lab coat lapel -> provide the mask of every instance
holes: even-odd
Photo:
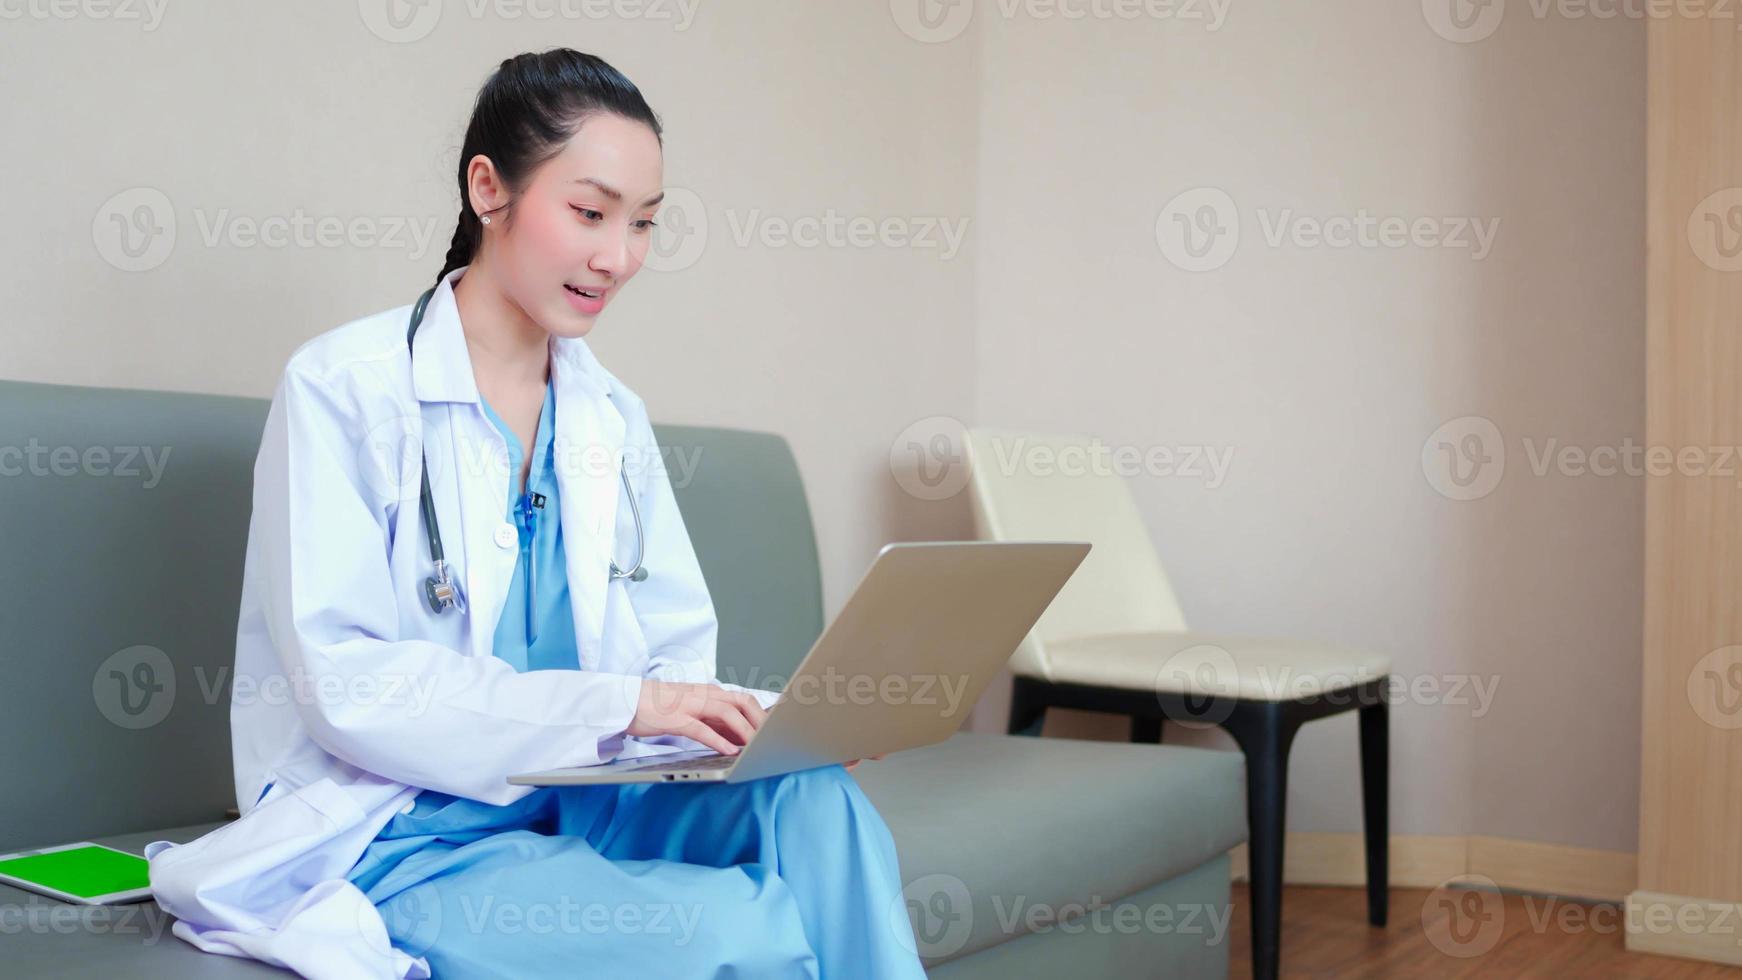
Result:
[[[508,507],[508,484],[507,447],[500,434],[484,414],[480,405],[447,404],[453,458],[460,461],[457,496],[464,551],[457,566],[449,553],[451,573],[457,577],[467,604],[468,652],[473,657],[493,656],[495,630],[503,610],[518,553],[518,533],[505,519]],[[505,527],[513,539],[513,547],[503,547],[497,536]]]
[[[430,478],[447,561],[467,608],[467,652],[473,657],[492,656],[495,627],[506,600],[517,549],[500,547],[495,537],[506,524],[509,473],[506,444],[484,413],[451,283],[465,271],[463,267],[450,274],[437,289],[414,340],[413,387],[420,406],[429,453]],[[415,496],[409,501],[415,515]]]
[[[597,670],[605,659],[602,642],[621,474],[625,421],[613,403],[608,381],[591,371],[587,352],[577,349],[581,340],[553,341],[551,368],[556,391],[556,424],[553,441],[568,578],[580,667]]]

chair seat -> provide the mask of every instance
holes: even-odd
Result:
[[[888,825],[897,845],[908,910],[929,966],[1021,936],[1029,909],[1106,905],[1205,864],[1247,838],[1243,758],[1237,753],[1182,747],[960,732],[944,742],[861,764],[853,774]],[[923,910],[932,926],[943,920],[960,924],[941,937],[929,934],[918,917]]]
[[[1051,674],[1039,680],[1173,694],[1211,695],[1261,701],[1286,701],[1342,689],[1381,678],[1390,672],[1390,659],[1385,655],[1312,642],[1187,631],[1105,633],[1049,642],[1045,651]]]

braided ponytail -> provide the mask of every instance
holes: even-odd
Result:
[[[454,270],[470,264],[481,242],[481,224],[478,217],[469,206],[463,205],[460,210],[456,228],[441,271],[436,278],[437,285]]]
[[[663,145],[661,122],[633,83],[619,71],[596,56],[562,48],[539,53],[524,53],[503,61],[480,88],[462,146],[457,171],[460,206],[455,232],[436,283],[474,260],[483,241],[482,224],[471,206],[468,177],[469,162],[479,154],[489,158],[510,192],[521,188],[540,164],[557,155],[587,119],[606,112],[646,124]],[[505,208],[503,221],[512,222],[513,200]]]

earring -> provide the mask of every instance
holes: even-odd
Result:
[[[490,224],[491,220],[491,216],[487,214],[480,217],[481,223],[485,225]]]

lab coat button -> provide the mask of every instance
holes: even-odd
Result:
[[[494,534],[495,543],[505,549],[513,548],[518,542],[518,533],[513,525],[505,522],[498,527]]]

